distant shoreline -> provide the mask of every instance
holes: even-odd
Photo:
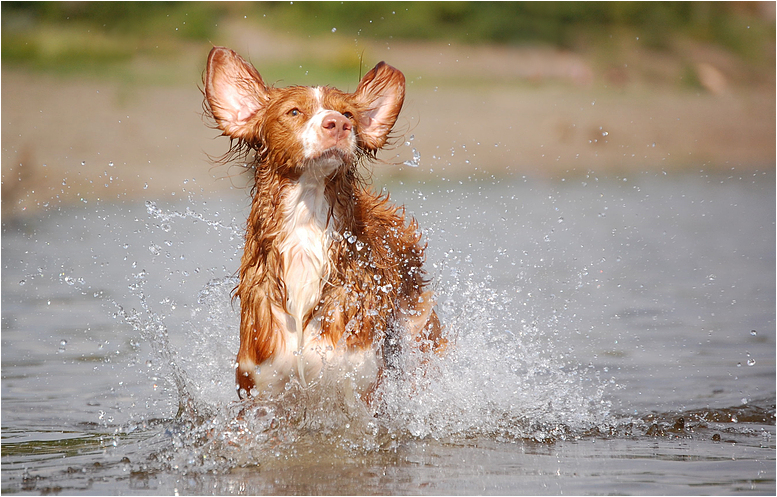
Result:
[[[371,44],[372,57],[388,60],[408,75],[407,101],[395,129],[396,147],[380,156],[385,162],[402,164],[415,148],[422,158],[418,167],[375,165],[375,178],[465,179],[474,172],[498,175],[512,174],[554,179],[585,175],[590,169],[599,175],[649,171],[775,169],[775,79],[749,84],[723,79],[695,89],[633,80],[630,84],[574,82],[592,70],[582,58],[554,50],[498,47],[456,48],[433,43],[417,44],[398,42],[390,46]],[[212,164],[208,158],[223,155],[229,143],[203,121],[198,76],[207,54],[194,51],[184,58],[193,75],[189,84],[130,83],[119,79],[61,76],[4,67],[2,82],[2,218],[92,198],[116,202],[139,195],[164,197],[196,186],[198,192],[217,192],[248,181],[240,169]],[[518,83],[509,68],[518,64],[522,74],[546,74],[533,83]],[[493,85],[464,83],[457,74],[475,73],[486,82],[493,72]],[[254,50],[253,59],[260,69],[273,64]],[[250,43],[236,33],[236,46]],[[280,85],[296,83],[285,79]]]

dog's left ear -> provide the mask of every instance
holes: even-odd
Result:
[[[405,92],[405,78],[402,72],[384,62],[380,62],[362,78],[353,95],[357,105],[366,109],[362,114],[360,133],[364,147],[371,150],[378,150],[385,144],[389,134],[397,119],[403,104]]]

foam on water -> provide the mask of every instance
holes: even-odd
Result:
[[[553,330],[558,317],[535,315],[518,305],[508,292],[495,290],[460,271],[451,271],[452,279],[437,287],[438,309],[450,345],[443,354],[401,353],[394,368],[388,370],[370,406],[335,385],[320,385],[304,388],[292,384],[281,398],[256,402],[237,401],[234,384],[234,360],[239,338],[239,303],[231,300],[231,292],[237,282],[234,277],[212,279],[198,293],[188,321],[179,329],[169,331],[163,314],[153,308],[145,270],[131,275],[129,289],[140,300],[141,312],[114,301],[118,316],[150,344],[156,358],[154,372],[168,379],[179,408],[175,421],[148,441],[161,465],[200,471],[268,463],[268,458],[295,456],[323,443],[333,451],[389,449],[410,440],[428,437],[444,440],[483,436],[499,439],[530,439],[544,441],[577,436],[608,421],[611,404],[604,398],[608,385],[592,367],[579,366],[557,351]],[[166,212],[153,204],[146,204],[152,222],[162,222],[164,233],[175,232],[175,223],[186,218],[204,222],[235,239],[236,229],[212,221],[188,207],[184,213]],[[185,350],[176,350],[170,342],[169,334],[185,334]]]

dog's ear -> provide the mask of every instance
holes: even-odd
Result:
[[[353,95],[357,105],[365,109],[361,116],[360,133],[364,147],[371,150],[380,149],[385,143],[391,130],[395,123],[403,105],[405,90],[405,79],[402,72],[384,62],[380,62],[362,78]]]
[[[209,54],[205,79],[205,94],[209,109],[220,129],[227,135],[233,138],[254,142],[257,138],[254,134],[268,101],[268,91],[258,71],[249,63],[232,50],[222,47],[214,47]]]

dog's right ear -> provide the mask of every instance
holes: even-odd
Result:
[[[235,52],[225,47],[214,47],[209,54],[205,79],[205,94],[208,106],[219,128],[227,135],[233,138],[252,142],[258,139],[255,134],[268,100],[268,90],[257,70]]]

